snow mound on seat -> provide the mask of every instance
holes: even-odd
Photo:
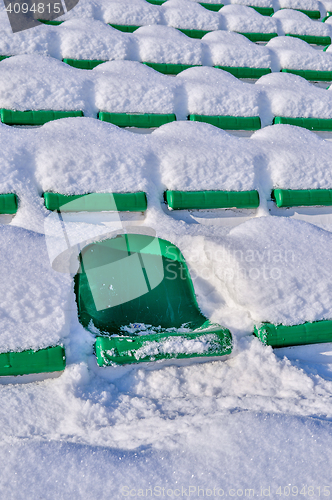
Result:
[[[208,47],[210,62],[211,65],[215,65],[237,67],[264,68],[270,68],[272,63],[271,58],[271,53],[266,47],[260,46],[252,42],[242,35],[237,33],[219,30],[215,32],[209,33],[202,38],[202,42]]]
[[[306,35],[321,36],[331,36],[331,27],[323,23],[312,20],[306,15],[301,12],[289,9],[284,9],[275,13],[272,18],[276,22],[278,23],[278,29],[279,35],[290,34]]]
[[[242,82],[226,71],[214,68],[203,67],[201,68],[190,68],[177,75],[176,79],[182,82],[186,91],[188,103],[188,114],[246,116],[259,116],[259,92],[257,92],[257,88],[250,84]]]
[[[300,9],[305,10],[318,11],[320,10],[319,6],[319,2],[316,0],[279,0],[280,8],[283,9]]]
[[[304,41],[293,37],[279,36],[269,41],[266,47],[274,53],[277,60],[279,69],[313,70],[326,71],[332,71],[332,59],[331,55],[325,52],[316,50],[310,45]]]
[[[44,348],[62,343],[69,332],[69,305],[72,298],[72,278],[68,275],[63,275],[53,270],[50,263],[46,247],[45,236],[20,228],[8,226],[1,226],[0,230],[2,277],[0,285],[1,302],[0,307],[0,352],[15,351]]]
[[[191,191],[208,190],[233,190],[238,191],[256,189],[254,163],[255,165],[256,144],[249,141],[244,141],[208,124],[195,122],[175,122],[162,126],[151,135],[151,144],[160,162],[161,182],[164,189]]]
[[[220,17],[219,13],[208,10],[200,5],[195,3],[190,0],[169,0],[160,6],[166,24],[175,28],[207,30],[216,30],[220,28]]]
[[[98,6],[102,14],[103,22],[121,25],[131,25],[138,26],[154,24],[164,24],[162,14],[159,6],[152,5],[144,0],[98,0]]]
[[[263,16],[251,8],[243,5],[225,5],[219,12],[223,19],[221,28],[230,31],[257,33],[277,33],[277,25],[274,19],[266,16]]]
[[[191,39],[179,31],[171,27],[165,26],[150,26],[142,27],[135,31],[134,35],[138,46],[139,56],[141,61],[148,62],[182,64],[203,65],[203,45],[200,40]]]
[[[252,319],[256,323],[267,321],[276,324],[292,325],[306,322],[332,318],[332,256],[331,252],[332,234],[305,222],[276,217],[261,217],[249,221],[235,228],[230,232],[224,249],[226,261],[216,269],[217,276],[226,286],[232,298],[242,307],[248,310]]]

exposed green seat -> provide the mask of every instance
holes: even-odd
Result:
[[[331,38],[328,36],[323,36],[305,35],[289,34],[284,35],[298,38],[308,43],[308,44],[321,45],[330,45],[331,43]]]
[[[294,74],[302,77],[310,81],[332,81],[332,71],[309,70],[300,70],[286,69],[282,69],[281,72]]]
[[[98,118],[103,121],[111,123],[120,127],[126,127],[149,128],[158,127],[165,124],[176,120],[175,114],[161,114],[153,113],[147,114],[131,113],[133,114],[125,113],[116,113],[102,112],[102,111],[98,113]]]
[[[63,23],[64,21],[49,20],[39,19],[38,20],[38,21],[44,24],[53,26],[57,26]]]
[[[11,376],[24,375],[38,373],[44,373],[60,371],[64,370],[66,365],[65,354],[64,348],[61,346],[56,346],[36,351],[30,350],[19,352],[9,352],[0,354],[0,376]]]
[[[80,255],[80,269],[75,278],[75,289],[80,323],[87,328],[92,325],[100,331],[101,335],[117,335],[122,338],[116,337],[97,339],[96,348],[97,357],[99,365],[144,361],[173,357],[185,357],[230,354],[232,342],[231,333],[218,325],[211,324],[201,312],[198,307],[192,282],[184,259],[179,249],[168,241],[141,234],[125,234],[112,239],[89,245],[83,249]],[[152,335],[144,334],[147,326]],[[143,332],[143,336],[137,336],[138,332]]]
[[[0,61],[1,61],[10,57],[12,56],[4,55],[0,55]]]
[[[169,75],[174,75],[178,74],[183,71],[192,67],[198,67],[198,65],[175,64],[169,63],[158,63],[148,62],[144,62],[142,63],[146,65],[161,73]]]
[[[207,9],[212,11],[216,11],[216,12],[220,10],[224,5],[222,4],[217,4],[202,2],[200,2],[200,5]]]
[[[237,32],[240,34],[244,36],[253,42],[267,42],[274,38],[278,36],[277,33],[253,33]]]
[[[269,68],[260,68],[242,67],[238,67],[222,66],[218,65],[214,67],[220,69],[221,69],[230,73],[234,76],[238,78],[259,79],[260,77],[265,75],[271,73],[271,69]]]
[[[124,25],[120,25],[108,23],[110,26],[118,30],[123,32],[132,33],[137,30],[140,26],[134,26]]]
[[[63,118],[74,117],[80,117],[84,116],[82,111],[56,111],[52,110],[20,111],[12,110],[1,108],[0,113],[1,118],[1,122],[10,125],[28,125],[33,126],[42,125],[50,121]]]
[[[205,122],[220,128],[228,130],[257,130],[261,128],[261,124],[260,117],[247,117],[225,116],[212,116],[192,114],[188,116],[190,121],[194,121]]]
[[[248,6],[250,7],[257,11],[260,14],[266,16],[271,16],[274,14],[274,10],[273,7],[268,7],[252,6]]]
[[[10,194],[0,194],[0,214],[12,214],[10,215],[16,214],[18,206],[18,200],[17,195],[13,193],[8,193]]]
[[[181,191],[167,190],[165,193],[165,199],[169,207],[175,210],[182,209],[182,210],[201,209],[235,208],[250,209],[257,208],[259,205],[259,194],[256,190],[239,192],[233,191]]]
[[[296,118],[276,116],[273,121],[274,124],[287,124],[302,127],[310,130],[323,131],[332,131],[332,119],[308,118]]]
[[[147,200],[145,192],[127,193],[94,193],[86,195],[65,195],[57,193],[46,192],[44,193],[45,207],[49,210],[60,210],[63,212],[73,212],[86,211],[90,212],[109,211],[135,211],[133,212],[144,211],[147,209]]]
[[[279,347],[284,347],[319,343],[332,342],[332,321],[318,321],[311,323],[306,323],[294,326],[276,325],[269,323],[265,323],[254,327],[254,334],[265,344],[276,348]]]
[[[306,206],[332,206],[332,190],[326,189],[317,189],[297,190],[275,189],[272,192],[272,199],[276,200],[276,204],[279,208],[283,207]]]
[[[63,58],[63,62],[71,66],[79,69],[90,70],[102,63],[107,62],[103,60],[82,60],[67,58]]]
[[[318,10],[313,10],[301,9],[295,8],[297,9],[292,9],[300,12],[308,16],[309,18],[314,19],[319,19],[320,17],[320,11]],[[281,8],[281,10],[287,9],[285,8]]]
[[[187,36],[191,38],[200,39],[208,33],[212,32],[210,31],[212,30],[207,30],[189,29],[184,29],[176,28]]]
[[[332,12],[328,11],[327,10],[327,14],[322,20],[322,22],[325,22],[330,16],[331,18]]]

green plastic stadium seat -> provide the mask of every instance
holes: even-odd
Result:
[[[153,113],[147,114],[131,113],[133,114],[125,113],[112,113],[100,111],[98,114],[98,118],[103,121],[111,123],[120,127],[152,128],[157,127],[176,120],[175,114],[159,114]]]
[[[328,81],[326,82],[332,81],[332,71],[307,70],[282,69],[281,72],[287,73],[291,73],[302,77],[310,81]]]
[[[254,327],[254,334],[265,344],[276,348],[319,343],[332,342],[332,321],[318,321],[311,323],[306,323],[292,326],[276,325],[269,323],[265,323]]]
[[[256,190],[239,192],[233,191],[181,191],[167,190],[165,193],[165,200],[169,207],[170,208],[176,210],[182,209],[183,210],[231,208],[253,209],[259,207],[259,194]]]
[[[63,62],[71,66],[79,69],[90,70],[99,65],[107,61],[102,60],[81,60],[75,59],[65,58],[64,57]]]
[[[301,12],[309,17],[309,18],[314,19],[320,19],[320,12],[321,11],[317,10],[297,9],[292,9]],[[283,10],[284,8],[280,9]]]
[[[47,122],[52,121],[58,119],[70,117],[80,117],[84,116],[82,111],[56,111],[52,110],[20,111],[12,110],[1,108],[0,113],[1,118],[1,122],[10,125],[24,125],[37,126],[45,124]]]
[[[274,38],[278,36],[277,33],[254,33],[240,32],[238,33],[249,39],[250,41],[255,42],[267,42]]]
[[[272,190],[272,199],[274,199],[278,208],[283,207],[310,206],[332,206],[332,190],[326,189],[319,189],[297,190],[277,189]]]
[[[61,371],[65,369],[66,364],[64,347],[60,346],[56,346],[34,351],[35,350],[30,350],[19,352],[9,352],[0,354],[0,376],[13,376]]]
[[[132,33],[137,30],[140,26],[119,25],[115,24],[108,23],[110,26],[118,30],[123,32]]]
[[[8,194],[0,194],[0,214],[9,214],[11,215],[16,214],[18,207],[18,199],[16,194],[12,193]]]
[[[75,278],[75,288],[79,319],[82,325],[87,328],[92,325],[101,332],[96,344],[97,361],[100,366],[116,363],[122,364],[130,362],[149,361],[160,359],[178,357],[216,356],[230,354],[232,346],[232,337],[228,330],[217,325],[211,324],[198,308],[192,282],[184,259],[178,248],[166,240],[140,234],[125,234],[112,239],[85,246],[80,255],[80,269]],[[139,329],[140,335],[134,334]]]
[[[136,212],[145,211],[147,208],[147,200],[145,192],[127,193],[94,193],[87,195],[65,195],[57,193],[46,192],[42,195],[44,196],[45,206],[48,210],[60,210],[63,212],[76,212],[85,211],[89,212],[110,211],[125,211]]]
[[[227,130],[257,130],[261,128],[261,124],[260,117],[246,117],[224,116],[212,116],[192,114],[188,116],[190,121],[194,121],[205,122],[220,128]]]
[[[321,36],[305,35],[289,34],[284,35],[298,38],[308,43],[308,44],[321,45],[330,45],[331,43],[331,38],[328,36]]]
[[[310,130],[321,131],[332,131],[332,119],[307,118],[296,118],[276,116],[273,121],[274,124],[287,124],[302,127]]]
[[[169,63],[171,64],[165,63],[164,63],[142,62],[146,65],[161,73],[168,75],[176,75],[183,71],[192,67],[197,67],[198,65],[175,64]]]
[[[269,68],[260,68],[242,67],[238,67],[222,66],[218,65],[214,67],[220,69],[221,69],[230,73],[234,76],[238,78],[259,79],[260,77],[265,75],[271,73],[271,69]]]
[[[206,30],[188,29],[182,29],[178,28],[178,30],[185,34],[187,36],[191,38],[199,39],[203,38],[206,34],[211,32],[211,30]]]

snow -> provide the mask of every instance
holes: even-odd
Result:
[[[112,0],[111,2],[106,0],[98,2],[98,7],[102,13],[103,22],[122,25],[131,25],[138,26],[154,24],[164,24],[162,14],[159,6],[152,5],[144,0]]]
[[[271,0],[229,0],[231,1],[225,0],[227,1],[223,1],[224,5],[232,4],[249,6],[268,7],[273,7],[273,1]]]
[[[219,31],[206,34],[201,40],[208,48],[206,56],[208,61],[212,65],[259,68],[270,68],[272,64],[270,51],[266,47],[257,45],[244,36],[237,33],[219,30]]]
[[[188,103],[187,107],[189,114],[216,115],[249,116],[259,116],[259,94],[254,86],[240,81],[228,72],[219,69],[206,67],[194,67],[186,70],[177,75],[175,78],[183,83],[187,96]]]
[[[221,28],[230,31],[235,31],[245,33],[249,32],[252,33],[277,33],[277,25],[274,19],[260,14],[253,9],[249,7],[241,5],[225,5],[219,12],[223,19],[222,20]]]
[[[293,10],[289,9],[284,9],[275,13],[272,18],[276,23],[277,21],[279,35],[290,34],[308,35],[319,36],[331,36],[331,28],[324,23],[315,21],[311,19],[306,15],[298,11]]]
[[[319,2],[316,0],[279,0],[280,8],[281,9],[297,9],[308,10],[315,11],[313,10],[319,11],[320,9]]]
[[[205,30],[218,30],[220,27],[220,17],[219,13],[208,10],[200,5],[195,3],[190,0],[169,0],[160,7],[161,10],[167,25],[176,28],[198,29]]]
[[[312,70],[327,71],[332,71],[332,57],[326,52],[316,50],[304,41],[294,37],[279,36],[269,41],[266,47],[274,53],[277,62],[276,64],[276,68],[281,69]]]

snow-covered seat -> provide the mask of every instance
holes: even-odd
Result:
[[[325,23],[320,23],[313,20],[301,12],[289,9],[284,9],[275,13],[272,18],[276,23],[277,21],[279,35],[284,35],[299,38],[311,44],[323,45],[327,45],[331,44],[331,27]]]
[[[219,14],[222,18],[221,23],[221,29],[238,32],[242,34],[254,42],[266,42],[278,35],[277,30],[277,25],[274,19],[262,15],[249,7],[242,5],[226,5],[220,10]]]

